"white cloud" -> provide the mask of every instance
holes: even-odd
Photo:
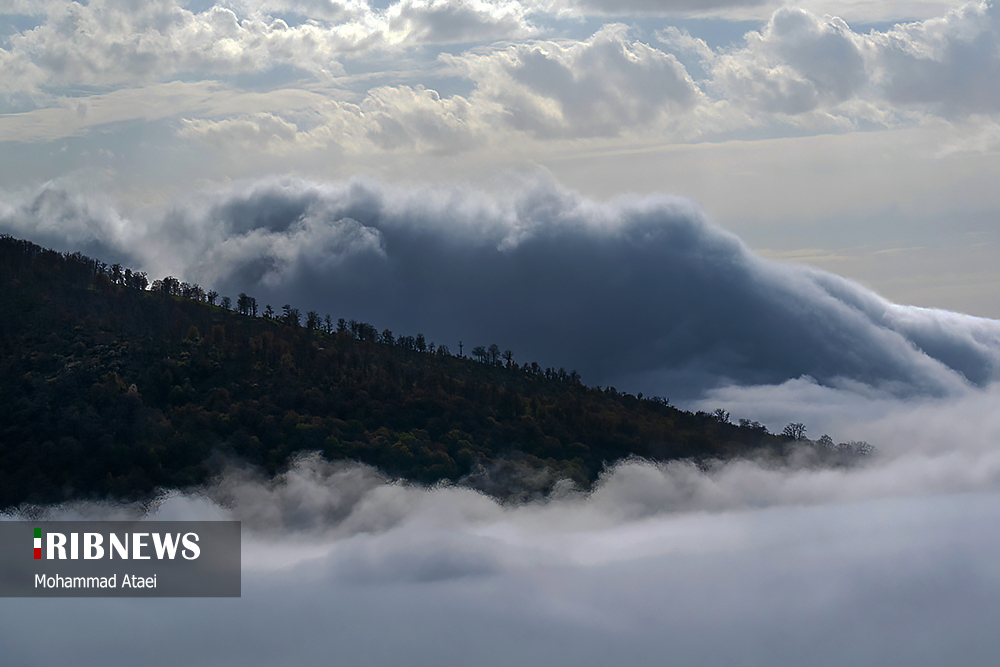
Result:
[[[987,3],[972,3],[949,13],[945,17],[917,23],[898,25],[886,32],[873,34],[869,39],[876,52],[877,80],[891,102],[902,105],[926,105],[938,113],[964,115],[971,113],[1000,112],[1000,94],[992,84],[1000,74],[1000,36],[997,23],[998,8]]]
[[[736,99],[749,97],[749,102],[772,112],[794,114],[812,110],[819,104],[836,104],[855,96],[866,81],[865,65],[859,42],[847,24],[838,19],[829,18],[820,20],[805,11],[794,9],[782,9],[775,13],[763,33],[750,32],[746,37],[747,45],[745,49],[715,60],[713,84],[722,87],[725,97]]]
[[[272,7],[237,2],[239,13],[220,3],[198,12],[175,0],[134,4],[123,0],[95,0],[86,4],[54,1],[45,5],[43,23],[10,36],[8,49],[0,52],[0,60],[5,66],[5,87],[14,91],[63,86],[122,86],[169,80],[183,74],[218,76],[264,72],[284,64],[325,79],[343,72],[340,59],[371,49],[391,49],[397,46],[474,41],[526,36],[534,32],[520,4],[511,0],[460,2],[453,0],[406,0],[380,12],[362,4],[339,5],[325,4],[319,7],[321,19],[292,24],[260,10]]]
[[[740,47],[715,50],[686,32],[669,26],[656,35],[668,50],[696,57],[706,74],[696,82],[676,57],[633,37],[624,25],[606,25],[587,39],[522,41],[439,56],[446,75],[463,79],[473,86],[471,93],[443,96],[428,87],[405,84],[373,87],[357,102],[327,105],[325,130],[309,129],[317,143],[334,142],[346,151],[364,154],[374,151],[456,152],[515,142],[627,137],[670,142],[697,140],[756,127],[777,128],[799,127],[840,132],[864,125],[892,127],[926,121],[928,114],[964,115],[993,112],[989,100],[995,56],[992,21],[986,7],[971,4],[943,18],[861,35],[835,16],[820,18],[801,9],[780,8],[760,31],[750,31]],[[981,62],[956,59],[966,43],[976,43]],[[958,78],[956,68],[984,74]],[[927,83],[941,70],[941,85]]]
[[[391,41],[404,40],[434,44],[470,43],[531,36],[537,30],[528,22],[526,9],[517,0],[404,0],[390,6],[385,13]]]
[[[258,113],[249,116],[213,121],[198,119],[187,119],[178,133],[181,137],[198,139],[214,146],[219,150],[244,150],[249,149],[275,152],[297,142],[302,135],[298,130],[297,126],[271,113]]]
[[[586,15],[623,16],[628,15],[651,16],[710,16],[724,14],[732,10],[749,10],[753,13],[759,13],[759,9],[768,5],[770,0],[581,0],[577,1],[565,0],[533,0],[533,4],[546,10],[560,13],[564,15]]]
[[[694,141],[762,128],[779,134],[793,128],[840,132],[864,125],[890,127],[925,122],[930,114],[990,119],[999,110],[991,92],[999,61],[993,8],[971,3],[943,17],[862,34],[840,19],[783,6],[737,47],[717,49],[670,25],[656,33],[665,51],[634,37],[634,30],[618,24],[605,25],[585,40],[523,40],[536,32],[524,7],[514,2],[409,1],[380,10],[355,5],[330,9],[351,15],[339,22],[320,20],[287,23],[257,9],[216,7],[198,13],[165,0],[128,13],[114,0],[98,0],[86,6],[57,4],[40,26],[14,34],[0,56],[11,75],[3,81],[9,96],[74,84],[120,88],[108,94],[47,100],[48,108],[1,118],[0,125],[33,128],[24,138],[50,136],[134,116],[127,100],[185,73],[222,79],[238,73],[260,75],[282,65],[330,82],[301,91],[318,99],[308,119],[274,105],[240,110],[227,117],[222,109],[166,104],[159,116],[181,115],[183,136],[217,142],[231,134],[239,145],[251,148],[247,130],[268,115],[290,132],[268,132],[258,145],[264,153],[291,154],[332,145],[349,154],[448,153],[528,142],[620,138],[664,142]],[[436,65],[414,61],[391,82],[365,83],[365,77],[344,79],[331,88],[345,57],[361,70],[406,46],[451,42],[471,45],[464,52],[439,54]],[[71,119],[60,117],[59,105],[98,107],[118,100],[124,109]],[[670,50],[701,62],[697,82]],[[453,84],[423,84],[425,75],[446,79]],[[215,84],[220,95],[233,97],[234,87]],[[469,92],[438,93],[457,82]],[[340,85],[372,87],[349,92]],[[502,38],[522,40],[481,45]]]
[[[948,13],[945,17],[898,25],[888,30],[857,33],[838,17],[818,17],[802,9],[788,7],[776,11],[762,30],[747,33],[744,46],[719,54],[708,60],[713,74],[706,86],[717,98],[732,101],[742,100],[755,110],[792,116],[818,111],[855,120],[867,120],[891,124],[905,117],[908,110],[959,116],[1000,110],[993,82],[1000,68],[995,9],[984,3],[971,3]]]
[[[300,147],[336,146],[348,153],[365,155],[375,151],[448,154],[534,139],[609,137],[655,129],[666,132],[690,131],[687,112],[698,103],[701,94],[675,58],[629,37],[625,26],[609,26],[582,42],[531,42],[443,57],[450,74],[468,78],[476,87],[469,95],[442,96],[425,86],[393,85],[373,87],[357,102],[331,102],[315,108],[315,114],[303,125],[288,117],[280,119],[289,131],[281,138]],[[260,116],[186,122],[181,136],[212,141],[218,145],[249,146],[247,128],[260,125]],[[258,144],[263,151],[277,148],[273,133]]]
[[[496,105],[501,119],[512,128],[540,137],[587,136],[614,136],[633,128],[670,125],[674,116],[695,105],[700,95],[689,75],[675,57],[629,37],[627,27],[610,24],[583,42],[535,42],[513,45],[500,50],[468,53],[447,60],[456,70],[477,84],[473,102],[486,101]]]

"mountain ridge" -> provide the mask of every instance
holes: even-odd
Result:
[[[73,253],[61,253],[4,235],[0,240],[0,306],[8,316],[0,320],[0,399],[11,409],[0,439],[0,507],[96,498],[148,498],[160,488],[181,488],[205,483],[229,464],[249,464],[275,475],[300,453],[315,451],[332,460],[349,459],[375,466],[389,475],[422,483],[462,483],[506,499],[547,493],[562,479],[588,490],[607,466],[630,456],[660,461],[687,459],[700,463],[739,457],[785,457],[805,446],[816,464],[845,465],[872,451],[865,443],[807,442],[801,423],[776,436],[757,422],[730,423],[725,411],[692,414],[669,405],[669,401],[584,385],[575,372],[517,363],[497,345],[473,347],[477,360],[428,343],[420,336],[398,336],[364,323],[307,314],[304,326],[299,311],[287,304],[279,317],[268,306],[262,315],[254,299],[242,293],[234,310],[213,303],[219,295],[170,277],[150,283],[145,274]]]

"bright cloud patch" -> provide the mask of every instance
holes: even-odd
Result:
[[[478,97],[499,105],[504,120],[514,128],[538,136],[564,136],[615,135],[630,127],[640,127],[665,120],[671,113],[693,106],[699,95],[686,71],[674,57],[630,38],[624,25],[607,26],[584,43],[542,42],[522,45],[483,55],[469,54],[454,62],[477,86]]]

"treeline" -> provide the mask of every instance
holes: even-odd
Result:
[[[227,296],[221,296],[214,290],[207,291],[195,283],[183,282],[171,275],[152,282],[151,292],[198,301],[230,310],[247,317],[258,317],[294,328],[303,327],[307,330],[348,336],[359,341],[367,341],[422,353],[450,356],[452,352],[447,345],[436,345],[433,341],[428,342],[423,333],[412,335],[396,335],[388,328],[379,331],[374,325],[352,319],[339,318],[335,324],[330,314],[323,316],[313,309],[307,312],[304,319],[300,310],[288,304],[283,305],[280,314],[275,312],[269,303],[261,310],[255,297],[240,292],[235,303]],[[471,351],[471,357],[483,364],[521,371],[527,374],[581,385],[580,375],[574,370],[567,372],[564,368],[542,367],[536,362],[520,365],[513,360],[513,352],[508,349],[502,351],[495,342],[487,346],[474,346]],[[464,357],[464,344],[459,340],[456,356]]]
[[[374,465],[393,475],[428,483],[451,479],[504,497],[547,492],[557,480],[569,478],[585,489],[607,464],[632,455],[658,460],[686,458],[698,461],[749,455],[782,455],[805,439],[771,434],[757,423],[731,424],[727,415],[685,412],[670,406],[667,400],[583,386],[575,373],[518,364],[496,347],[470,358],[424,341],[422,336],[397,336],[364,323],[306,316],[304,325],[290,305],[278,317],[255,311],[251,296],[231,310],[210,303],[208,294],[166,279],[145,290],[144,275],[75,254],[59,253],[7,237],[0,241],[0,402],[7,412],[0,425],[0,508],[25,502],[48,503],[77,498],[145,497],[159,487],[182,487],[202,483],[236,460],[277,473],[297,451],[318,451],[330,459],[347,458]],[[816,446],[821,458],[834,463],[849,461],[845,453]]]

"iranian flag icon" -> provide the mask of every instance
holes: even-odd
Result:
[[[42,542],[41,535],[41,528],[34,528],[34,559],[42,559],[41,553],[42,551],[41,546]]]

